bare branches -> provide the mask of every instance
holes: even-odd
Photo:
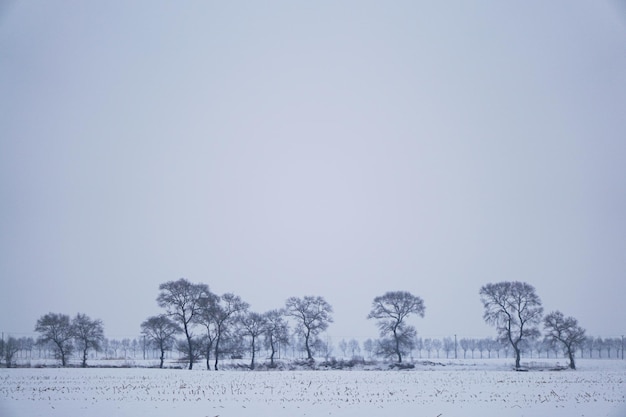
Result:
[[[67,358],[71,353],[73,348],[72,341],[74,334],[70,321],[70,317],[68,315],[52,313],[48,313],[40,318],[37,322],[34,330],[40,334],[40,341],[45,342],[53,342],[57,355],[61,361],[62,366],[66,366],[67,362]]]
[[[174,335],[182,331],[182,328],[175,322],[165,315],[151,316],[141,324],[142,334],[146,336],[160,351],[160,368],[163,367],[165,351],[171,347],[175,340]]]
[[[378,319],[377,324],[382,338],[388,335],[392,335],[393,339],[381,344],[384,348],[384,352],[390,352],[398,358],[398,362],[402,362],[402,352],[410,348],[410,342],[416,334],[414,327],[406,325],[404,319],[411,314],[416,314],[423,317],[425,312],[425,307],[422,299],[405,291],[393,291],[388,292],[381,296],[375,297],[372,304],[372,309],[366,318],[371,319]]]
[[[160,306],[166,309],[168,313],[173,319],[181,324],[187,340],[187,348],[189,360],[189,364],[188,369],[192,369],[193,364],[194,350],[190,325],[192,321],[199,312],[201,308],[203,299],[209,296],[210,292],[208,286],[204,284],[193,284],[183,278],[176,281],[171,281],[161,284],[159,288],[161,292],[157,297],[157,301]]]
[[[517,281],[511,282],[506,281],[498,283],[484,285],[479,292],[485,311],[483,317],[488,324],[495,325],[501,339],[506,340],[510,343],[516,354],[516,367],[520,368],[520,343],[523,339],[539,337],[540,332],[536,326],[540,323],[543,312],[540,299],[536,293],[534,287],[527,283]]]
[[[78,313],[72,321],[72,327],[74,338],[77,342],[82,352],[82,367],[86,367],[87,353],[89,349],[100,350],[100,346],[104,339],[104,333],[102,321],[98,319],[90,319],[87,315]]]
[[[310,338],[320,333],[328,328],[329,323],[333,322],[332,315],[333,309],[329,303],[323,298],[319,296],[306,296],[302,298],[290,297],[286,302],[286,314],[297,319],[299,323],[300,331],[305,338],[305,345],[309,361],[313,357],[311,347]]]
[[[577,320],[572,317],[566,317],[559,311],[553,311],[544,318],[544,328],[547,333],[544,338],[549,342],[554,343],[559,342],[563,344],[567,352],[570,361],[569,365],[571,369],[575,369],[574,353],[577,348],[582,346],[586,339],[585,334],[585,330],[579,326]]]

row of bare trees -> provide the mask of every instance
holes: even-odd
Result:
[[[92,350],[99,351],[104,337],[104,330],[102,321],[98,319],[92,319],[86,315],[79,313],[71,319],[69,315],[53,313],[49,313],[41,317],[37,322],[34,330],[40,334],[38,341],[41,345],[46,345],[51,346],[57,358],[61,360],[62,366],[66,366],[68,359],[75,349],[78,351],[82,359],[81,365],[86,368],[87,364],[88,351]]]
[[[318,296],[292,297],[286,300],[284,307],[261,313],[250,311],[249,305],[238,296],[231,293],[220,295],[212,293],[206,284],[190,282],[182,278],[176,281],[170,281],[160,285],[157,303],[165,310],[164,314],[147,318],[141,325],[142,333],[161,351],[160,364],[162,368],[165,351],[176,343],[176,335],[182,334],[184,338],[184,346],[179,345],[179,349],[185,352],[188,369],[192,369],[194,362],[204,357],[207,369],[211,368],[210,360],[213,359],[213,369],[217,370],[221,354],[230,353],[236,356],[236,349],[243,339],[248,340],[251,356],[251,368],[255,368],[255,357],[260,348],[261,340],[270,350],[270,366],[274,366],[274,358],[279,345],[289,343],[289,328],[288,317],[294,320],[296,333],[303,337],[308,359],[313,359],[313,347],[318,339],[318,335],[325,330],[332,321],[332,306],[323,298]]]
[[[460,338],[455,342],[455,337],[433,338],[426,338],[416,337],[412,342],[406,354],[411,355],[411,359],[420,358],[438,358],[487,359],[504,357],[509,358],[513,352],[509,342],[491,338]],[[580,357],[618,359],[622,357],[622,338],[616,338],[586,337],[584,342],[578,346],[576,351]],[[552,342],[546,338],[537,338],[533,339],[525,339],[520,345],[520,356],[530,358],[556,358],[568,354],[561,345]],[[369,358],[386,356],[384,350],[380,349],[379,340],[368,339],[363,342],[363,351],[367,353]],[[349,357],[344,350],[347,342],[343,340],[338,343],[344,358]],[[356,352],[361,352],[361,348],[357,348]]]
[[[547,342],[560,345],[568,357],[570,368],[575,369],[575,351],[581,347],[586,338],[584,329],[580,326],[574,317],[567,317],[558,310],[543,316],[543,307],[534,287],[528,283],[516,281],[502,281],[504,282],[485,284],[479,291],[480,298],[484,308],[484,313],[483,317],[486,322],[496,327],[499,340],[506,342],[512,347],[515,355],[515,367],[519,369],[521,352],[524,342],[538,338],[541,334],[539,326],[543,323],[544,335]]]
[[[331,305],[321,296],[289,297],[283,307],[262,313],[251,311],[249,304],[233,293],[215,294],[204,283],[193,283],[182,278],[160,284],[156,302],[164,309],[163,313],[146,319],[141,325],[143,352],[149,347],[158,351],[162,368],[167,351],[178,350],[191,370],[195,362],[205,358],[207,369],[218,369],[220,358],[225,356],[239,357],[248,352],[251,359],[250,367],[254,368],[257,354],[263,347],[269,351],[270,366],[274,366],[274,357],[279,348],[293,342],[293,335],[302,341],[302,349],[310,361],[317,352],[329,357],[333,347],[319,336],[333,322]],[[617,348],[617,341],[587,338],[584,330],[573,317],[567,317],[557,310],[544,316],[541,301],[532,285],[522,282],[504,282],[482,286],[479,293],[484,309],[484,320],[496,328],[498,339],[463,339],[459,341],[417,338],[417,329],[407,321],[410,316],[424,317],[425,305],[421,298],[405,291],[393,291],[374,298],[367,318],[375,320],[381,337],[375,341],[367,340],[363,347],[369,354],[402,362],[404,356],[413,352],[445,352],[447,358],[454,349],[456,357],[460,348],[464,353],[478,351],[487,353],[512,350],[515,358],[515,366],[520,368],[520,357],[523,350],[529,351],[559,347],[570,359],[570,367],[575,368],[574,360],[575,352],[586,348],[591,352],[596,349],[599,357],[605,348],[608,355]],[[82,366],[86,366],[88,351],[100,351],[105,341],[102,322],[79,313],[72,319],[67,315],[50,313],[38,319],[35,329],[40,335],[39,342],[50,345],[64,367],[68,357],[75,349],[82,355]],[[340,343],[340,350],[356,351],[360,348],[357,341]],[[15,352],[14,342],[3,343],[3,352]],[[541,342],[539,324],[543,324],[543,338]],[[109,346],[104,346],[105,357]]]
[[[412,359],[474,359],[509,358],[512,352],[510,344],[493,338],[460,338],[455,342],[454,336],[440,338],[416,337],[411,346],[411,350],[405,353]],[[162,354],[165,358],[177,360],[182,356],[175,342],[162,351],[147,338],[140,335],[135,338],[103,339],[98,350],[92,350],[90,356],[95,359],[116,360],[158,359]],[[0,340],[0,365],[11,367],[17,363],[23,364],[35,360],[58,358],[54,344],[29,337],[10,337]],[[336,358],[359,360],[387,357],[379,348],[379,340],[369,338],[361,342],[355,338],[339,340],[336,344],[330,338],[318,339],[312,346],[315,355],[329,359]],[[588,336],[578,349],[577,354],[580,358],[618,359],[623,358],[623,339],[618,337],[608,338]],[[523,340],[520,356],[527,358],[561,358],[565,352],[558,344],[551,343],[544,338]],[[304,338],[291,332],[280,341],[274,340],[274,351],[281,358],[303,359],[307,356]],[[248,343],[242,338],[237,338],[237,344],[230,344],[228,348],[230,354],[249,358]],[[269,357],[273,348],[265,343],[261,343],[261,351]],[[79,351],[73,341],[72,358]]]

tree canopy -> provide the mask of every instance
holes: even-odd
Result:
[[[295,318],[298,323],[298,331],[305,337],[305,346],[309,360],[313,359],[313,354],[311,348],[313,340],[310,340],[328,328],[329,323],[333,323],[332,314],[333,310],[331,305],[322,297],[318,296],[306,296],[302,298],[290,297],[286,302],[286,309],[287,315]]]
[[[533,286],[525,282],[513,281],[514,282],[505,281],[503,282],[487,284],[481,288],[479,293],[484,307],[484,319],[487,323],[495,326],[501,340],[506,341],[513,347],[516,357],[516,368],[520,367],[521,342],[526,339],[536,338],[541,334],[537,326],[541,322],[543,309],[540,299]]]
[[[381,345],[381,349],[387,353],[391,353],[397,356],[398,362],[402,362],[402,354],[406,349],[410,349],[412,341],[416,334],[415,327],[406,324],[405,320],[409,315],[414,314],[424,317],[425,311],[425,306],[423,300],[419,297],[405,291],[393,291],[388,292],[381,296],[375,297],[372,303],[372,309],[367,317],[369,319],[377,319],[378,327],[382,338]],[[392,340],[384,339],[387,335],[392,335]]]

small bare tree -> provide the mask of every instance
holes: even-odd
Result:
[[[4,348],[2,354],[5,360],[6,366],[7,368],[11,368],[14,364],[13,360],[15,356],[20,349],[20,345],[19,340],[13,337],[9,337],[6,342],[3,341]]]
[[[350,339],[348,342],[348,348],[350,351],[353,359],[360,353],[361,349],[359,343],[356,339]]]
[[[536,326],[541,322],[543,310],[540,299],[536,293],[534,287],[527,283],[515,281],[511,282],[506,281],[498,283],[485,285],[481,288],[479,293],[485,310],[483,318],[489,324],[495,325],[500,339],[509,343],[515,352],[515,368],[520,369],[521,340],[536,338],[541,334]]]
[[[55,354],[61,361],[62,366],[66,366],[67,362],[67,358],[71,353],[73,349],[72,340],[74,336],[73,328],[70,322],[70,317],[67,315],[52,313],[48,313],[40,318],[37,322],[34,330],[40,334],[39,342],[43,344],[50,342],[54,343],[55,350]]]
[[[339,348],[342,352],[343,357],[345,358],[347,349],[348,349],[348,345],[345,339],[343,339],[339,342],[338,346]]]
[[[547,333],[545,338],[554,343],[561,342],[564,347],[570,362],[569,367],[576,370],[574,358],[576,349],[583,346],[586,339],[585,334],[585,330],[579,326],[577,320],[572,317],[566,317],[559,311],[553,311],[544,318],[544,328]]]
[[[463,351],[463,358],[466,359],[466,354],[469,349],[470,351],[470,346],[471,344],[470,339],[465,338],[461,338],[459,342],[459,344],[460,346]]]
[[[175,341],[174,335],[182,331],[182,328],[175,322],[165,315],[151,316],[141,324],[141,332],[153,345],[159,349],[160,353],[160,363],[159,367],[163,368],[165,353],[168,350],[172,348]]]
[[[329,323],[333,322],[332,315],[333,309],[329,303],[323,298],[319,296],[306,296],[302,298],[290,297],[286,302],[286,310],[288,315],[294,317],[298,322],[298,331],[304,338],[308,361],[313,359],[313,354],[311,349],[313,340],[317,335],[328,328]]]
[[[397,356],[398,362],[402,362],[402,355],[408,345],[412,344],[412,340],[416,333],[414,327],[406,324],[405,319],[412,314],[416,314],[423,318],[425,310],[423,299],[405,291],[395,291],[393,292],[388,292],[381,296],[375,297],[372,304],[372,309],[367,318],[370,319],[377,319],[381,337],[383,338],[388,335],[393,336],[392,344],[382,342],[386,346],[391,346],[395,355]]]
[[[450,353],[453,352],[455,347],[453,339],[449,337],[445,337],[443,340],[443,349],[446,355],[446,358],[449,358]]]

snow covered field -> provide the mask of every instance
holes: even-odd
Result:
[[[442,361],[447,365],[418,365],[411,371],[342,370],[316,371],[225,371],[187,370],[132,368],[48,368],[0,369],[0,417],[42,416],[76,417],[145,416],[227,417],[232,416],[428,416],[436,417],[467,416],[555,416],[626,417],[626,361],[612,360],[580,360],[578,371],[544,371],[516,372],[509,370],[510,363],[496,360]]]

